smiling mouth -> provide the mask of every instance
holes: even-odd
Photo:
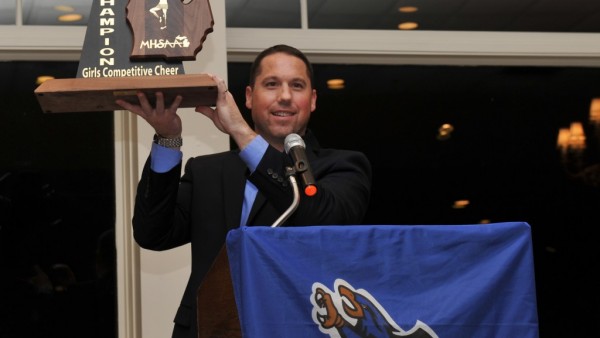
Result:
[[[278,112],[273,112],[272,114],[279,117],[287,117],[292,116],[296,113],[291,112],[277,111]]]

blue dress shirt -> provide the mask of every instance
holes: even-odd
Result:
[[[182,159],[183,154],[180,150],[161,146],[153,142],[151,150],[151,169],[158,173],[163,173],[169,171],[179,163]],[[266,151],[268,144],[259,134],[240,152],[241,159],[245,162],[251,173],[255,170]],[[244,199],[242,207],[241,222],[240,226],[246,225],[247,219],[257,194],[258,190],[251,182],[247,180],[244,193]]]

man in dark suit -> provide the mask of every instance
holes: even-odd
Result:
[[[181,178],[182,155],[179,149],[181,145],[181,121],[176,112],[182,97],[176,98],[170,107],[164,107],[163,94],[157,93],[157,106],[151,106],[143,94],[139,94],[140,105],[117,101],[122,107],[144,118],[156,131],[155,142],[139,183],[133,220],[134,237],[141,247],[153,250],[166,250],[191,242],[192,258],[192,272],[179,309],[175,318],[173,337],[197,337],[196,316],[196,291],[225,241],[227,232],[242,225],[271,226],[286,210],[293,201],[293,190],[286,177],[285,167],[293,164],[284,150],[284,140],[291,132],[301,135],[305,141],[307,157],[315,179],[318,193],[313,197],[302,196],[298,207],[282,226],[333,225],[360,224],[367,210],[371,187],[371,166],[364,154],[354,151],[321,148],[314,136],[307,128],[311,113],[315,110],[317,95],[313,85],[313,68],[303,53],[288,45],[278,45],[266,49],[258,55],[251,69],[250,82],[246,89],[245,104],[251,111],[254,129],[248,125],[222,79],[211,75],[217,84],[218,93],[216,107],[198,106],[196,110],[211,119],[217,128],[231,137],[240,149],[191,158],[186,162],[184,174]]]

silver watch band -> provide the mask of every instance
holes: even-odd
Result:
[[[155,133],[154,138],[154,142],[159,145],[164,147],[171,148],[178,148],[182,146],[183,142],[181,137],[173,138],[165,138]]]

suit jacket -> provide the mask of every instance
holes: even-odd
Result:
[[[152,172],[148,159],[138,186],[133,221],[134,237],[141,247],[153,250],[166,250],[191,242],[192,260],[191,274],[179,308],[176,315],[174,337],[197,337],[196,318],[196,295],[198,287],[224,243],[229,230],[239,227],[246,180],[250,180],[259,190],[246,224],[270,226],[281,216],[293,201],[293,191],[285,173],[285,166],[293,166],[289,156],[269,146],[255,171],[251,174],[239,156],[239,151],[235,150],[191,158],[186,163],[184,175],[180,177],[181,163],[167,173]],[[346,150],[322,149],[310,131],[305,137],[307,157],[313,172],[318,190],[315,196],[309,197],[302,195],[299,206],[282,226],[292,226],[360,224],[368,208],[371,185],[371,166],[365,155],[359,152]]]

